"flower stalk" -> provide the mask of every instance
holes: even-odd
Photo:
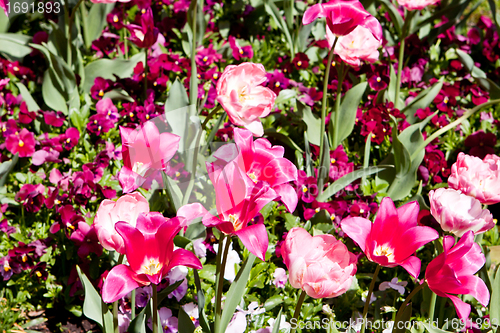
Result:
[[[373,275],[372,280],[369,287],[368,295],[367,295],[363,311],[363,317],[362,322],[361,333],[364,333],[366,328],[366,320],[369,306],[371,297],[372,295],[376,280],[380,270],[381,265],[377,265],[376,269]]]
[[[303,290],[302,290],[298,300],[297,303],[294,313],[293,318],[295,322],[296,322],[300,314],[300,312],[301,308],[306,296],[306,292]],[[295,333],[296,332],[296,328],[292,329],[291,333]]]

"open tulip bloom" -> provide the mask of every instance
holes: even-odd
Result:
[[[429,263],[425,274],[428,286],[438,296],[450,298],[456,309],[459,318],[467,320],[471,311],[471,306],[458,298],[455,294],[468,294],[474,297],[484,306],[488,305],[490,296],[489,291],[484,281],[480,278],[474,275],[485,263],[486,259],[478,244],[474,242],[474,233],[471,231],[467,231],[454,247],[455,239],[451,236],[445,236],[443,240],[443,253],[437,256],[434,260]]]
[[[115,266],[109,273],[104,282],[102,294],[103,301],[107,303],[116,301],[138,287],[154,284],[159,284],[169,271],[176,266],[181,265],[198,269],[202,268],[201,262],[192,252],[182,249],[174,249],[173,239],[181,229],[181,224],[178,218],[167,219],[157,212],[141,213],[138,218],[136,227],[124,222],[116,223],[115,229],[123,238],[128,265],[122,264]]]
[[[421,226],[417,226],[417,221],[419,209],[419,205],[416,201],[408,203],[396,209],[393,202],[389,197],[385,197],[381,202],[378,213],[373,223],[367,219],[359,217],[351,217],[344,219],[341,223],[342,230],[352,239],[358,244],[369,260],[379,264],[385,267],[394,267],[399,265],[406,269],[411,276],[417,278],[420,272],[421,263],[420,259],[413,255],[420,247],[431,241],[436,240],[439,236],[437,231],[429,227]]]

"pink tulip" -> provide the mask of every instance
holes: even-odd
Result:
[[[0,0],[0,8],[4,10],[6,16],[8,16],[7,6],[6,5],[5,1],[9,1],[7,0]]]
[[[417,278],[420,272],[421,262],[414,254],[416,250],[425,244],[438,238],[439,235],[437,231],[429,227],[421,226],[417,226],[419,207],[418,202],[414,201],[406,204],[396,209],[393,202],[389,197],[385,197],[381,202],[378,213],[373,224],[367,219],[359,217],[351,217],[344,219],[341,223],[342,230],[352,239],[358,244],[369,260],[377,263],[385,267],[394,267],[399,265],[406,269],[411,276]]]
[[[361,3],[357,0],[332,0],[327,3],[317,4],[308,8],[304,14],[302,21],[304,25],[310,24],[317,19],[325,17],[327,24],[327,30],[330,30],[332,35],[338,37],[347,35],[351,32],[358,26],[362,26],[370,31],[377,40],[382,40],[382,28],[380,24],[370,13],[366,11]]]
[[[487,306],[490,296],[488,289],[483,280],[473,275],[485,264],[485,257],[481,251],[480,246],[474,242],[474,233],[468,230],[453,248],[455,241],[453,236],[445,236],[443,240],[443,248],[444,252],[431,261],[427,267],[425,275],[429,288],[438,296],[450,298],[456,308],[459,318],[466,320],[469,316],[471,309],[470,305],[459,299],[455,294],[469,294],[478,300],[483,306]]]
[[[251,131],[235,128],[234,135],[235,144],[227,144],[218,149],[214,154],[218,161],[217,163],[221,168],[232,160],[236,160],[241,170],[247,174],[253,182],[263,181],[267,182],[270,186],[278,195],[289,211],[293,212],[295,210],[298,200],[297,194],[294,188],[288,184],[291,181],[296,181],[298,177],[297,167],[294,164],[284,157],[284,148],[280,146],[272,146],[267,139],[261,138],[254,141]]]
[[[276,95],[273,91],[266,87],[260,85],[266,81],[266,72],[263,65],[246,62],[237,66],[233,65],[227,66],[217,84],[217,100],[223,107],[226,111],[232,123],[236,125],[245,127],[249,130],[256,136],[262,136],[264,132],[260,118],[265,117],[270,113],[274,105]]]
[[[436,4],[440,2],[440,0],[398,0],[399,5],[404,6],[406,9],[411,10],[420,10],[426,7],[427,6]]]
[[[284,262],[289,270],[289,280],[291,285],[295,288],[303,289],[310,297],[317,298],[330,298],[338,296],[346,292],[351,285],[353,277],[357,269],[356,264],[357,260],[355,255],[347,250],[347,247],[333,236],[328,234],[324,235],[312,236],[304,229],[299,227],[295,227],[289,231],[281,249]]]
[[[149,203],[140,193],[136,192],[130,194],[126,194],[119,198],[116,202],[112,200],[103,200],[99,207],[94,220],[95,227],[99,241],[104,248],[108,250],[114,250],[122,254],[125,254],[125,245],[123,239],[115,229],[116,222],[126,222],[135,228],[139,214],[149,212]]]
[[[474,197],[484,204],[489,205],[500,202],[500,157],[493,155],[486,155],[483,160],[477,157],[467,155],[460,152],[455,163],[451,166],[451,173],[448,181],[449,187],[458,190],[467,195]]]
[[[361,59],[372,63],[379,59],[379,55],[378,48],[382,45],[382,41],[376,39],[370,31],[362,26],[357,26],[353,31],[346,35],[339,38],[335,47],[335,52],[343,61],[352,66],[357,67],[361,66]],[[333,46],[335,36],[327,28],[327,38],[330,48]]]
[[[139,287],[151,284],[159,284],[173,267],[181,265],[198,269],[202,268],[201,262],[192,252],[182,249],[174,250],[173,240],[182,227],[178,218],[167,219],[157,212],[141,213],[138,218],[136,227],[124,222],[116,222],[116,231],[123,237],[128,265],[121,264],[114,267],[109,273],[104,282],[102,294],[103,301],[107,303],[113,302],[126,295],[131,291]]]
[[[459,237],[463,237],[464,233],[470,230],[476,234],[485,232],[495,226],[492,214],[486,209],[482,209],[481,203],[476,199],[461,193],[453,189],[440,188],[429,192],[429,196],[431,208],[431,213],[440,225],[443,230],[451,233]]]
[[[134,130],[120,126],[120,131],[122,142],[122,153],[124,165],[119,174],[119,180],[125,194],[142,186],[149,187],[152,180],[156,180],[161,183],[161,177],[160,170],[164,171],[168,170],[168,162],[174,155],[178,149],[179,145],[180,137],[174,134],[165,132],[160,134],[156,125],[152,122],[147,122]]]
[[[266,228],[263,223],[248,224],[254,222],[254,218],[265,205],[277,197],[276,192],[271,188],[267,182],[260,181],[254,182],[238,165],[236,161],[232,161],[226,164],[222,167],[220,161],[211,164],[207,163],[207,168],[211,180],[214,186],[216,197],[217,217],[210,214],[206,214],[203,219],[203,224],[208,227],[216,227],[222,232],[227,235],[237,235],[248,250],[263,261],[268,247],[268,236]]]

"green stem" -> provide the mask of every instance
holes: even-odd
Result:
[[[399,99],[401,85],[401,81],[403,66],[404,55],[405,45],[405,40],[405,36],[401,39],[399,52],[398,67],[397,77],[396,88],[394,106],[397,110],[399,108],[399,104],[400,98]]]
[[[124,45],[125,59],[128,60],[128,40],[127,35],[128,29],[124,27],[122,29],[124,33],[123,34]],[[125,21],[125,6],[126,5],[122,4],[122,13],[123,21]]]
[[[79,0],[75,7],[73,9],[70,16],[69,15],[67,30],[67,62],[69,67],[71,68],[72,66],[72,60],[71,37],[72,27],[76,13],[77,10],[81,4],[84,0]],[[65,14],[67,15],[69,12],[69,4],[68,0],[65,0]],[[66,9],[66,5],[67,3],[67,7]]]
[[[341,97],[342,87],[343,81],[345,77],[344,68],[344,64],[343,62],[339,65],[338,76],[338,83],[336,99],[335,107],[334,111],[335,113],[335,121],[333,129],[333,144],[332,148],[333,150],[337,148],[337,147],[340,143],[338,139],[339,126],[340,116],[340,111]]]
[[[298,300],[297,303],[294,313],[293,318],[294,319],[293,322],[297,322],[298,317],[299,317],[302,305],[304,300],[306,296],[306,292],[303,290],[302,290]],[[296,329],[297,328],[295,328],[291,330],[291,333],[295,333]]]
[[[365,303],[363,311],[363,317],[362,322],[361,333],[364,333],[366,328],[366,320],[369,306],[372,293],[375,285],[376,279],[379,273],[381,265],[377,265],[376,269],[373,275],[372,280],[370,284],[368,294]]]
[[[434,133],[425,140],[423,144],[418,147],[414,152],[411,157],[412,162],[416,158],[417,154],[435,139],[442,134],[455,127],[479,110],[485,107],[496,104],[500,103],[500,99],[494,99],[496,100],[491,100],[480,105],[479,105],[472,109],[466,112],[463,116],[459,118],[455,121],[442,128]]]
[[[136,304],[136,299],[135,301],[136,295],[136,290],[134,289],[131,293],[131,319],[132,321],[135,317],[135,316],[136,308],[135,310]]]
[[[437,296],[434,292],[430,291],[432,292],[430,303],[429,316],[429,322],[432,324],[434,318],[436,302],[437,298]]]
[[[153,305],[152,309],[153,315],[152,322],[153,320],[153,333],[158,333],[158,321],[157,314],[158,316],[158,311],[157,306],[158,308],[157,290],[157,286],[156,284],[152,284],[152,295]]]
[[[118,301],[114,301],[116,302],[113,302],[113,321],[114,333],[119,333],[118,316]],[[124,254],[120,254],[117,264],[118,265],[122,264],[124,258]]]
[[[192,15],[192,34],[191,67],[190,90],[190,101],[191,107],[195,106],[197,101],[198,83],[195,58],[196,52],[197,40],[196,42],[197,16],[197,0],[190,0],[194,3]]]
[[[148,49],[145,49],[145,55],[144,72],[144,89],[144,101],[148,100],[147,99],[147,85],[148,81],[147,80],[148,72],[148,68],[147,61],[148,57],[147,52],[148,54]]]
[[[218,111],[222,109],[222,106],[219,104],[214,110],[209,113],[202,124],[200,128],[196,139],[194,151],[192,168],[190,178],[186,192],[183,198],[182,206],[188,204],[190,196],[194,187],[195,176],[200,143],[202,134],[206,128],[207,125],[210,119],[212,119],[214,115],[216,115]]]
[[[230,245],[231,243],[231,236],[227,237],[222,257],[222,261],[219,270],[217,281],[218,286],[217,287],[217,292],[215,302],[216,302],[215,325],[214,323],[215,333],[221,333],[221,329],[220,325],[221,323],[222,309],[221,305],[222,301],[222,297],[224,277],[226,263]],[[218,256],[222,249],[222,243],[220,243],[218,250]]]
[[[401,306],[397,313],[395,320],[395,325],[396,325],[410,300],[423,288],[425,287],[427,283],[424,282],[424,283],[417,285],[417,286],[407,297]]]
[[[325,151],[323,136],[325,132],[325,121],[327,114],[327,97],[329,77],[330,70],[334,55],[334,51],[338,38],[335,38],[335,40],[329,54],[327,62],[323,84],[323,89],[322,106],[321,113],[320,136],[320,148],[319,161],[323,161],[323,155],[325,154],[324,149]],[[319,194],[323,193],[323,184],[324,180],[323,177],[318,177],[318,186]]]

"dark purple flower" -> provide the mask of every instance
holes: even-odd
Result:
[[[45,187],[41,184],[36,185],[32,184],[24,184],[16,195],[15,197],[16,201],[22,202],[24,206],[28,212],[33,212],[35,213],[39,211],[44,202],[44,195]]]
[[[485,133],[484,131],[480,130],[468,136],[464,143],[464,145],[470,149],[468,155],[476,156],[482,159],[488,154],[495,154],[495,146],[497,142],[496,136],[492,133]]]
[[[267,87],[277,94],[282,90],[287,88],[289,86],[290,80],[287,78],[285,76],[282,72],[276,69],[273,73],[268,73],[266,74],[267,80]]]
[[[48,273],[46,269],[47,263],[45,262],[38,262],[32,269],[30,275],[30,277],[36,276],[38,280],[47,280],[48,276]]]
[[[104,79],[101,77],[97,77],[94,81],[94,85],[92,86],[90,91],[91,93],[92,98],[97,99],[95,100],[100,100],[108,90],[110,90],[112,83],[112,81]]]
[[[246,58],[251,59],[253,56],[253,50],[251,45],[249,45],[241,47],[234,36],[229,36],[229,43],[232,50],[232,54],[233,56],[236,60],[240,60],[242,58]]]
[[[210,44],[208,48],[201,46],[198,49],[195,57],[196,63],[198,66],[202,67],[206,67],[221,59],[222,59],[222,55],[218,53],[217,52],[213,47],[213,44]]]
[[[308,68],[309,64],[309,60],[308,56],[304,53],[297,53],[295,57],[292,61],[293,64],[297,70],[305,69]]]
[[[13,274],[19,274],[22,270],[19,264],[16,262],[10,260],[10,256],[7,256],[0,258],[0,273],[2,276],[4,281],[6,281],[10,279]]]
[[[102,253],[102,247],[99,243],[95,230],[94,225],[90,226],[85,222],[78,222],[78,228],[71,234],[70,239],[77,245],[78,249],[77,253],[81,260],[85,260],[90,253],[94,253],[99,257]]]
[[[304,202],[309,203],[313,202],[318,194],[317,179],[314,177],[307,177],[307,174],[302,170],[298,170],[298,178],[295,182],[298,198]]]

